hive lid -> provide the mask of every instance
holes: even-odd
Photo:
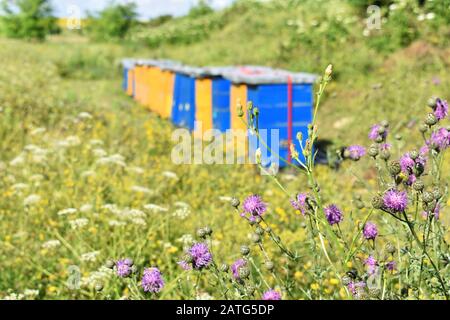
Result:
[[[314,83],[318,76],[310,73],[295,73],[280,69],[273,69],[268,67],[254,66],[240,66],[224,73],[223,76],[227,79],[235,83],[240,83],[253,85],[264,84],[276,84],[287,83],[291,79],[292,83]]]
[[[129,69],[133,68],[136,64],[136,59],[128,58],[126,58],[121,60],[121,63],[123,67]]]
[[[197,67],[182,65],[183,64],[180,64],[176,65],[167,65],[162,67],[163,69],[172,71],[173,72],[179,73],[193,77],[200,78],[200,77],[204,77],[206,76],[205,72],[205,68],[201,68]]]

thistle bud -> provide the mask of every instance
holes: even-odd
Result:
[[[419,180],[416,180],[413,184],[412,186],[414,190],[418,191],[419,192],[423,190],[424,189],[424,185],[423,181]]]
[[[274,268],[274,263],[271,261],[266,261],[265,264],[266,269],[270,271],[272,271]]]
[[[240,203],[239,199],[238,199],[234,197],[231,199],[231,205],[237,209],[239,207]]]
[[[252,242],[256,244],[256,243],[260,243],[261,242],[261,238],[260,235],[259,235],[255,233],[253,234],[252,234],[251,238]]]
[[[369,291],[369,296],[373,298],[377,298],[380,294],[380,289],[376,288],[370,288]]]
[[[432,202],[434,199],[434,195],[430,192],[424,192],[422,196],[422,198],[423,202],[428,203]]]
[[[419,153],[415,150],[413,152],[412,150],[409,154],[410,158],[414,160],[415,160],[419,157]]]
[[[370,147],[368,151],[368,153],[370,156],[376,158],[374,157],[378,156],[379,152],[378,148]]]
[[[213,233],[212,229],[208,226],[207,225],[204,229],[205,234],[209,236]]]
[[[372,198],[372,204],[373,208],[378,209],[379,209],[383,208],[384,202],[381,196],[377,195]]]
[[[434,125],[438,122],[438,120],[434,114],[433,113],[429,113],[426,118],[425,121],[426,124],[430,127]]]
[[[441,197],[442,199],[442,194],[441,190],[437,187],[435,189],[434,187],[432,194],[433,192],[434,199],[438,201]]]
[[[113,269],[115,265],[115,262],[114,261],[109,259],[109,261],[108,259],[105,263],[105,267],[111,269]]]
[[[207,234],[204,228],[201,228],[197,230],[197,236],[201,238],[205,238]]]
[[[255,150],[255,160],[257,164],[261,164],[262,162],[261,157],[262,159],[262,153],[260,148],[257,148],[256,152]]]
[[[437,100],[436,97],[431,97],[427,102],[427,104],[430,108],[435,109],[437,104]]]
[[[396,252],[396,248],[395,247],[392,243],[388,242],[385,246],[385,248],[386,252],[390,254],[394,254]]]
[[[264,229],[259,226],[258,226],[255,231],[255,233],[259,235],[263,235],[265,231],[264,230]]]
[[[239,274],[239,278],[243,280],[248,279],[248,278],[250,275],[250,270],[246,267],[241,267],[238,272]]]
[[[237,103],[237,116],[239,117],[243,117],[244,115],[243,107],[240,101],[240,99]]]
[[[273,230],[269,227],[268,226],[265,230],[266,233],[270,234],[272,231]]]
[[[380,121],[382,122],[380,123],[382,127],[387,128],[389,127],[389,122],[386,120],[382,120],[384,121]]]
[[[297,140],[301,143],[303,140],[303,135],[301,131],[299,131],[296,136]]]
[[[333,67],[332,64],[329,64],[326,69],[325,71],[325,75],[328,77],[330,77],[331,76],[333,71]]]
[[[230,267],[226,264],[222,264],[220,267],[220,271],[225,273],[228,272],[229,268]]]
[[[421,133],[425,133],[427,132],[429,127],[428,126],[428,125],[424,123],[420,125],[419,130]]]
[[[396,176],[401,172],[401,166],[399,161],[395,160],[393,161],[391,161],[388,166],[388,169],[391,175],[395,177]]]
[[[297,159],[299,156],[299,154],[296,149],[294,144],[290,144],[290,152],[291,156],[293,159]]]
[[[348,275],[344,275],[342,278],[342,284],[346,286],[350,284],[352,282],[352,278],[349,276]]]
[[[241,245],[240,251],[242,255],[247,256],[250,252],[250,248],[247,246],[243,245],[242,247]]]
[[[381,159],[385,160],[389,160],[391,156],[391,154],[389,150],[382,150],[380,155]]]
[[[252,295],[254,294],[256,290],[255,286],[252,285],[248,285],[246,288],[247,293],[248,295]]]
[[[95,291],[98,291],[99,292],[103,290],[103,288],[104,288],[102,283],[96,283],[94,287]]]

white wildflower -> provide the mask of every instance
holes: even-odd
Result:
[[[228,202],[232,201],[232,197],[226,196],[219,196],[219,200],[224,202]]]
[[[203,293],[199,293],[196,297],[196,300],[213,300],[214,298],[212,296],[205,292],[201,292]]]
[[[178,178],[177,174],[171,171],[165,171],[161,173],[163,174],[162,175],[167,178],[175,180],[178,180]]]
[[[97,257],[100,253],[100,251],[92,251],[94,252],[89,252],[85,253],[80,256],[81,261],[86,262],[95,262],[97,258]]]
[[[89,224],[89,220],[85,218],[80,218],[78,219],[74,219],[76,220],[69,221],[69,223],[74,230],[82,228]]]
[[[3,300],[22,300],[26,297],[23,294],[11,293],[10,294],[4,297],[3,296]]]
[[[189,208],[187,207],[180,207],[180,208],[176,210],[173,214],[173,216],[180,219],[180,220],[184,220],[185,219],[189,216],[191,212]]]
[[[93,146],[101,146],[105,143],[102,140],[98,139],[92,139],[89,141],[89,145],[90,144]]]
[[[139,186],[132,186],[131,189],[131,191],[138,193],[146,194],[148,195],[152,195],[156,192],[155,191],[145,187]]]
[[[25,155],[22,153],[17,156],[17,157],[12,160],[11,160],[9,164],[14,167],[17,167],[23,165],[25,162]]]
[[[106,157],[107,156],[107,152],[103,149],[101,148],[97,148],[92,150],[93,155],[98,158]]]
[[[93,117],[90,113],[86,112],[82,112],[78,114],[78,118],[85,120],[89,120],[93,118]]]
[[[63,209],[59,211],[58,211],[57,215],[62,216],[67,215],[71,215],[77,213],[78,210],[75,208],[66,208],[68,209]]]
[[[168,210],[168,209],[158,205],[154,204],[147,204],[143,206],[144,208],[145,209],[150,211],[154,213],[161,212],[167,212]]]
[[[50,240],[45,242],[42,244],[42,248],[47,249],[53,249],[58,247],[62,244],[61,243],[59,240],[55,239],[54,240]]]
[[[133,173],[137,174],[138,175],[142,175],[146,172],[145,171],[144,169],[140,167],[134,166],[135,167],[131,167],[127,168],[127,171]]]
[[[81,211],[79,212],[86,213],[92,211],[93,207],[93,205],[89,204],[85,204],[81,206],[79,210]]]
[[[123,226],[127,224],[126,223],[122,221],[114,220],[109,220],[108,224],[113,227]]]
[[[435,13],[429,12],[431,13],[427,13],[426,15],[426,19],[429,20],[433,20],[435,17],[436,16]]]
[[[184,246],[189,246],[194,243],[194,237],[190,234],[184,234],[186,235],[182,235],[179,239],[178,237],[177,242],[181,242],[183,245]]]
[[[25,206],[31,206],[37,204],[41,199],[41,197],[39,195],[33,194],[25,198],[23,203],[24,203]]]
[[[39,290],[31,289],[25,289],[23,293],[27,300],[28,299],[35,299],[39,294]]]
[[[133,218],[130,220],[133,224],[142,226],[146,226],[147,224],[145,220],[141,218],[137,217],[138,218]]]
[[[29,188],[29,185],[24,183],[17,183],[10,187],[12,188],[14,192],[19,192],[25,190]]]
[[[91,170],[86,171],[82,172],[81,176],[84,178],[90,177],[94,177],[96,176],[96,172]]]
[[[30,135],[38,135],[44,133],[45,133],[46,129],[47,128],[45,128],[39,127],[41,128],[36,128],[30,131]]]

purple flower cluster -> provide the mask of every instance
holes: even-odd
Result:
[[[432,133],[430,140],[428,142],[429,145],[435,149],[439,150],[437,151],[442,151],[446,149],[450,146],[450,132],[445,128],[441,128]]]
[[[405,191],[399,191],[395,189],[390,189],[384,194],[383,199],[384,207],[390,211],[396,213],[404,212],[407,207],[408,203],[408,199],[407,194]]]
[[[188,250],[186,259],[179,262],[183,269],[188,270],[193,268],[199,270],[204,268],[210,265],[212,261],[212,255],[206,243],[196,243]]]
[[[125,258],[127,259],[122,259],[117,261],[116,264],[116,271],[118,276],[123,277],[127,277],[132,273],[132,269],[133,263],[131,259]]]
[[[333,204],[326,207],[324,209],[325,215],[330,225],[332,225],[340,223],[342,220],[343,222],[343,215],[342,211],[335,205]]]
[[[365,239],[369,240],[373,240],[377,237],[378,233],[377,225],[372,222],[367,222],[364,226],[363,231],[363,235]]]
[[[440,216],[440,213],[441,207],[439,203],[437,203],[432,213],[430,214],[437,220],[438,220]],[[425,211],[423,211],[422,214],[423,217],[426,218],[430,215]]]
[[[265,292],[262,297],[262,300],[281,300],[281,294],[277,291],[272,289]]]
[[[371,127],[371,128],[368,135],[369,139],[376,141],[378,137],[382,137],[384,141],[386,139],[388,134],[388,130],[383,127],[383,126],[379,124],[376,124]],[[380,130],[382,130],[382,132],[380,135]]]
[[[144,291],[144,292],[159,293],[162,289],[164,286],[164,281],[160,272],[159,269],[152,267],[154,268],[146,268],[143,273],[143,276],[141,282],[142,287]]]
[[[304,216],[307,212],[308,208],[307,200],[308,198],[308,194],[304,193],[298,193],[295,200],[291,200],[291,204],[294,209],[297,210],[299,210]]]
[[[243,206],[244,212],[241,213],[241,216],[244,217],[248,214],[249,216],[249,220],[251,221],[255,221],[256,217],[259,217],[263,215],[267,209],[267,205],[263,202],[261,196],[257,195],[251,195],[245,199],[243,203]]]
[[[365,286],[366,288],[366,283],[362,281],[358,282],[353,282],[352,280],[347,286],[350,292],[354,295],[356,295],[357,294],[359,290],[364,290]]]
[[[447,101],[443,100],[442,100],[439,98],[437,98],[436,101],[435,109],[434,110],[434,114],[438,120],[441,120],[447,117],[448,113],[448,105]]]
[[[354,160],[358,160],[363,157],[366,153],[366,149],[363,147],[359,145],[353,145],[346,148],[345,152],[350,159]]]
[[[376,271],[377,267],[377,261],[373,256],[369,256],[364,262],[364,263],[368,269],[368,273],[369,275],[373,275]]]
[[[243,259],[238,259],[231,265],[231,269],[232,273],[234,279],[239,280],[240,280],[240,277],[239,272],[241,268],[246,267],[247,263],[247,261]]]
[[[386,263],[385,266],[385,267],[387,270],[392,272],[392,271],[396,270],[396,262],[394,261],[390,261]]]

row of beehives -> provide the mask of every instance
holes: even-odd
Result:
[[[198,68],[183,65],[174,61],[162,60],[149,60],[127,59],[122,61],[123,67],[123,89],[137,101],[162,117],[170,119],[176,126],[188,128],[193,131],[195,136],[200,136],[208,130],[215,129],[221,132],[225,132],[230,129],[237,130],[246,130],[245,122],[239,118],[236,106],[238,101],[245,106],[250,100],[259,110],[258,129],[278,129],[278,133],[280,144],[279,156],[284,159],[290,159],[288,146],[292,143],[299,149],[299,143],[295,137],[298,132],[302,132],[303,136],[307,137],[307,127],[311,120],[313,98],[311,90],[317,76],[306,73],[294,73],[283,70],[257,66],[213,67]],[[266,142],[270,147],[272,136],[269,132]],[[259,145],[252,144],[251,148],[255,149]]]

